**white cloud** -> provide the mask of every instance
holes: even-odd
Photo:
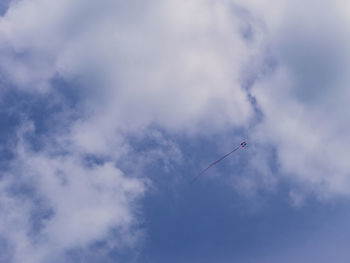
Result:
[[[274,188],[276,180],[264,151],[271,146],[276,147],[279,172],[287,178],[294,178],[322,197],[338,194],[349,194],[348,149],[343,145],[349,143],[347,101],[349,97],[348,84],[348,31],[344,29],[347,19],[343,9],[330,8],[330,2],[324,1],[323,6],[315,9],[316,1],[307,1],[301,10],[293,1],[212,1],[206,0],[184,1],[119,1],[105,0],[97,2],[85,1],[22,0],[12,2],[6,14],[0,18],[0,76],[20,90],[34,94],[55,92],[50,83],[56,77],[78,82],[84,89],[77,109],[79,118],[63,128],[59,136],[48,139],[60,142],[65,153],[55,151],[50,141],[38,154],[25,149],[17,154],[14,164],[18,167],[12,172],[24,180],[34,180],[37,193],[44,199],[53,212],[40,231],[40,235],[46,242],[41,254],[31,256],[33,262],[39,262],[54,254],[52,247],[57,246],[63,251],[75,246],[83,246],[108,235],[108,231],[115,226],[128,229],[134,222],[132,204],[146,190],[141,180],[131,178],[115,166],[122,157],[132,153],[126,138],[129,134],[144,137],[148,127],[154,125],[172,134],[189,135],[224,133],[238,127],[248,129],[252,140],[263,146],[254,153],[249,179],[243,178],[238,185],[249,194],[259,187]],[[18,231],[4,231],[18,251],[15,255],[31,255],[37,245],[44,246],[44,241],[34,244],[26,233],[30,228],[27,217],[19,217],[35,208],[30,200],[23,202],[4,190],[4,207],[17,206],[9,215],[20,220]],[[163,158],[165,151],[171,155],[163,160],[166,168],[183,157],[174,142],[164,140],[162,136],[155,136],[160,148],[150,152],[154,158]],[[243,89],[245,74],[258,78],[250,89],[264,118],[253,130],[254,110],[248,99],[247,90]],[[88,168],[83,164],[83,157],[88,154],[103,156],[109,162]],[[269,72],[264,59],[271,55],[276,64]],[[320,21],[326,21],[327,26],[321,25]]]
[[[60,1],[24,0],[13,2],[5,15],[0,18],[0,69],[4,78],[18,89],[33,94],[58,92],[51,87],[51,80],[56,77],[63,78],[66,82],[77,81],[84,89],[77,108],[79,119],[72,122],[62,121],[65,125],[55,137],[48,135],[44,146],[38,153],[27,149],[25,140],[21,142],[12,164],[15,168],[7,172],[8,182],[3,181],[4,187],[12,187],[15,182],[10,178],[16,176],[20,184],[29,185],[39,199],[44,200],[48,215],[41,223],[37,233],[28,236],[32,215],[39,216],[34,198],[29,196],[25,204],[17,206],[11,213],[19,220],[21,227],[17,230],[8,231],[2,228],[3,235],[14,245],[14,262],[48,262],[54,258],[60,258],[67,250],[77,247],[85,247],[95,241],[107,238],[111,229],[118,229],[118,245],[133,238],[131,231],[136,219],[134,204],[147,188],[141,179],[133,179],[114,165],[133,152],[127,143],[126,136],[148,137],[147,126],[154,125],[171,133],[190,134],[206,134],[246,124],[254,113],[245,91],[240,86],[240,71],[258,51],[260,38],[247,45],[241,34],[241,20],[231,12],[235,7],[226,1],[213,2],[209,1],[150,1],[146,3],[103,0],[97,4],[93,1]],[[165,169],[182,160],[182,154],[175,143],[167,140],[159,132],[151,135],[158,146],[137,159],[141,166],[152,158],[163,161]],[[87,168],[83,158],[88,154],[102,156],[108,162]],[[14,203],[4,206],[9,209],[20,200],[18,196],[5,191],[4,196]],[[70,116],[69,112],[61,116]]]
[[[316,1],[309,1],[302,9],[288,2],[289,12],[285,16],[274,36],[270,40],[272,45],[275,49],[273,53],[277,62],[277,67],[268,75],[260,78],[256,83],[252,91],[255,96],[264,116],[264,120],[256,129],[256,135],[260,142],[272,143],[276,147],[281,173],[287,175],[294,180],[309,187],[305,188],[313,192],[322,199],[341,194],[349,195],[350,191],[350,184],[349,163],[346,158],[350,153],[345,145],[349,144],[350,137],[346,131],[349,127],[349,111],[347,106],[349,94],[348,62],[349,54],[347,47],[349,43],[349,33],[340,14],[333,8],[330,2],[325,1],[321,8],[314,9]],[[320,25],[321,20],[326,22]]]
[[[151,1],[147,6],[139,3],[126,6],[120,1],[104,1],[98,5],[91,2],[45,1],[26,0],[12,6],[0,23],[2,53],[6,54],[7,60],[2,62],[2,68],[14,82],[28,89],[42,89],[49,86],[49,81],[56,73],[65,78],[80,76],[92,78],[94,91],[103,101],[103,109],[100,102],[93,110],[98,110],[94,121],[108,122],[112,130],[118,127],[127,127],[136,128],[154,122],[170,130],[189,131],[197,131],[204,127],[208,129],[221,129],[228,125],[242,125],[251,116],[252,110],[245,93],[239,84],[240,72],[253,52],[252,45],[248,48],[239,33],[239,19],[230,12],[230,4],[225,1],[212,2],[208,1],[179,2],[175,4],[170,1],[161,2]],[[78,14],[75,10],[86,10],[86,13]],[[17,54],[25,54],[19,58],[13,58]],[[125,11],[130,12],[130,16],[123,15]]]
[[[109,162],[99,165],[88,165],[81,156],[70,153],[63,156],[54,156],[46,151],[39,153],[32,152],[25,144],[21,143],[18,147],[16,159],[12,162],[10,170],[4,175],[1,185],[1,210],[0,217],[2,224],[1,235],[6,238],[14,248],[14,262],[50,262],[55,258],[61,258],[68,250],[76,248],[83,248],[95,242],[105,240],[113,232],[119,243],[117,245],[132,245],[137,235],[133,229],[137,221],[134,214],[139,212],[136,201],[143,195],[146,186],[145,181],[135,178],[128,177],[113,164]]]

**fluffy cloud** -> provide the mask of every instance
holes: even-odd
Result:
[[[104,0],[97,3],[90,1],[21,0],[11,2],[8,10],[0,19],[0,74],[3,93],[11,92],[10,87],[31,96],[50,94],[64,109],[63,115],[55,115],[60,133],[44,135],[44,146],[36,150],[30,149],[28,137],[22,135],[11,168],[2,179],[2,218],[4,222],[1,231],[13,246],[15,262],[23,262],[21,256],[27,256],[34,262],[46,262],[72,248],[83,247],[108,236],[112,229],[118,229],[121,241],[132,238],[131,230],[135,220],[134,204],[146,189],[143,179],[126,174],[120,166],[126,155],[135,158],[132,148],[128,143],[128,136],[143,138],[150,134],[149,127],[156,127],[167,133],[186,136],[224,134],[238,128],[245,131],[256,145],[248,176],[239,183],[239,191],[252,192],[260,185],[270,187],[276,183],[276,173],[295,180],[301,187],[290,192],[295,205],[302,204],[301,191],[313,191],[323,197],[349,193],[348,150],[343,145],[349,143],[347,100],[348,96],[348,32],[344,28],[349,22],[343,8],[332,8],[331,3],[324,1],[322,7],[315,1],[307,1],[301,10],[294,2],[273,0],[257,1],[212,1],[206,0],[184,1],[120,1]],[[153,135],[158,146],[149,156],[163,158],[166,168],[173,162],[181,162],[182,154],[177,145],[157,132]],[[64,80],[66,88],[80,94],[74,107],[67,106],[63,93],[54,86],[54,79]],[[277,167],[270,168],[272,146],[277,152]],[[87,156],[101,158],[101,162],[86,163]],[[33,227],[30,222],[36,215],[41,225]],[[28,186],[30,190],[24,199],[22,187]],[[149,158],[140,158],[140,164],[149,162]],[[9,191],[19,185],[20,192]],[[345,2],[338,1],[342,7]]]
[[[321,198],[326,198],[339,194],[349,194],[350,189],[349,164],[346,157],[350,154],[346,146],[349,142],[349,135],[346,131],[349,127],[349,113],[347,105],[349,76],[348,71],[349,53],[347,47],[349,43],[349,32],[345,29],[345,17],[327,1],[315,10],[315,1],[310,1],[301,9],[289,3],[288,7],[289,13],[285,15],[270,41],[274,49],[273,53],[276,59],[277,64],[270,74],[266,75],[258,80],[253,88],[252,93],[256,98],[265,118],[258,126],[256,135],[260,142],[272,143],[277,149],[280,168],[281,173],[289,176],[302,185],[306,185]],[[325,23],[319,23],[322,19]]]
[[[58,156],[46,151],[36,153],[30,150],[21,137],[17,148],[16,157],[11,164],[11,168],[3,176],[1,184],[1,211],[0,216],[2,223],[1,234],[13,248],[13,262],[51,262],[55,257],[59,262],[66,252],[72,249],[81,248],[99,241],[103,241],[113,233],[119,240],[117,246],[132,245],[137,234],[133,229],[136,222],[134,215],[138,211],[136,202],[143,194],[145,190],[145,182],[136,178],[128,177],[111,162],[106,162],[102,164],[88,164],[81,156],[70,153]],[[25,130],[27,134],[33,131]]]
[[[258,51],[261,38],[251,39],[243,35],[251,29],[250,21],[241,20],[240,10],[230,2],[195,1],[191,2],[150,1],[146,4],[138,1],[102,1],[97,4],[92,1],[58,1],[24,0],[12,2],[7,12],[0,20],[0,66],[3,82],[23,93],[33,96],[46,94],[64,109],[62,114],[48,114],[45,118],[54,118],[59,132],[46,131],[42,136],[42,147],[31,149],[31,138],[36,135],[36,126],[18,135],[19,140],[11,167],[2,180],[3,210],[2,218],[5,223],[1,232],[13,249],[13,262],[47,262],[62,258],[70,249],[87,247],[95,242],[107,239],[112,231],[119,245],[134,239],[135,203],[142,195],[146,188],[143,180],[124,173],[119,166],[127,156],[138,161],[140,167],[154,159],[162,159],[166,170],[174,162],[181,162],[182,156],[177,145],[165,139],[161,133],[146,131],[150,125],[175,134],[207,134],[246,125],[253,115],[253,109],[241,84],[241,72]],[[135,157],[127,139],[128,135],[140,138],[151,136],[158,146],[147,152],[147,156]],[[63,79],[68,89],[76,89],[79,98],[75,107],[69,107],[54,84],[53,79]],[[85,160],[89,157],[103,160],[90,163]],[[8,85],[2,92],[11,92]],[[18,187],[18,192],[7,190]]]
[[[2,69],[11,80],[20,86],[29,89],[48,90],[50,78],[56,75],[65,78],[88,77],[93,90],[88,92],[96,93],[104,103],[95,105],[89,100],[89,107],[98,112],[91,118],[97,118],[93,122],[100,122],[109,132],[119,127],[135,129],[153,122],[170,130],[189,131],[196,131],[203,127],[219,130],[228,125],[243,125],[253,112],[245,92],[241,89],[239,81],[240,72],[247,61],[255,52],[254,44],[248,47],[241,36],[238,17],[232,14],[229,3],[204,1],[182,2],[174,4],[169,1],[162,2],[152,1],[147,4],[131,3],[126,5],[120,1],[105,1],[97,5],[91,2],[71,3],[67,1],[21,1],[11,7],[1,22],[1,46],[6,59],[2,61]],[[96,135],[92,130],[91,134],[97,141]],[[76,13],[76,9],[85,11]]]

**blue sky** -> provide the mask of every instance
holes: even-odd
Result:
[[[348,262],[350,177],[349,150],[349,82],[350,6],[345,0],[325,1],[307,0],[302,7],[290,0],[239,0],[119,1],[105,0],[99,1],[7,0],[0,4],[0,262],[57,263],[67,262],[200,263]],[[247,140],[248,148],[237,151],[208,171],[193,186],[189,182],[205,167],[243,142]]]

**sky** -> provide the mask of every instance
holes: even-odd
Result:
[[[51,0],[2,0],[0,4],[0,262],[13,263],[127,262],[136,263],[209,263],[348,262],[348,245],[350,241],[350,148],[350,111],[348,106],[350,77],[350,4],[344,0],[305,0],[302,5],[292,0],[146,0],[57,1]],[[189,183],[204,168],[239,145],[244,140],[248,148],[240,149],[202,175],[193,185]]]

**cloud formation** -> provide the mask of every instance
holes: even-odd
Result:
[[[344,145],[349,144],[347,100],[349,96],[348,52],[349,32],[345,29],[349,22],[344,8],[335,8],[328,0],[315,10],[316,1],[307,1],[302,10],[293,1],[231,1],[227,0],[163,1],[86,1],[21,0],[11,2],[7,11],[0,19],[0,63],[1,95],[15,91],[30,96],[48,96],[51,100],[46,103],[61,105],[59,112],[51,111],[45,118],[53,118],[56,131],[48,130],[39,139],[42,145],[34,149],[30,146],[38,128],[34,126],[22,134],[23,125],[18,126],[17,144],[11,166],[1,180],[2,219],[4,223],[1,232],[13,249],[13,262],[23,262],[21,255],[34,262],[46,262],[76,247],[85,247],[108,236],[116,228],[121,243],[133,238],[132,229],[136,221],[135,204],[147,189],[147,174],[127,174],[122,168],[126,157],[136,158],[128,139],[131,135],[142,139],[157,130],[153,135],[158,148],[152,151],[150,156],[163,159],[167,166],[183,160],[178,145],[166,139],[161,133],[192,137],[225,134],[237,128],[245,132],[255,146],[254,157],[247,177],[238,183],[239,191],[247,193],[261,186],[272,187],[281,175],[299,185],[290,192],[295,206],[302,203],[302,193],[312,192],[322,198],[349,194],[349,151]],[[266,149],[276,150],[276,159],[271,168],[272,152]],[[72,106],[66,101],[73,98],[72,92],[78,94]],[[139,157],[140,167],[151,160]],[[31,225],[31,220],[42,223],[38,226]],[[348,5],[343,1],[338,1],[339,6]],[[56,79],[64,83],[56,86]]]
[[[270,41],[277,64],[273,72],[257,81],[252,91],[264,115],[264,121],[256,128],[259,140],[274,144],[277,150],[281,173],[289,176],[310,189],[323,199],[335,195],[349,195],[349,166],[346,160],[349,155],[348,148],[343,146],[349,144],[349,137],[347,133],[349,113],[346,102],[350,91],[345,87],[349,84],[348,63],[349,53],[346,47],[349,43],[349,30],[344,30],[346,18],[329,2],[325,2],[315,10],[315,1],[309,1],[302,9],[288,2],[288,13],[284,14],[277,31],[273,32],[273,36]],[[323,19],[325,23],[319,23]],[[345,6],[342,1],[340,5]]]
[[[118,246],[134,238],[132,231],[136,219],[134,202],[142,196],[146,188],[143,179],[124,174],[118,167],[128,155],[132,159],[133,151],[127,141],[128,136],[144,137],[149,126],[154,126],[173,134],[206,134],[237,126],[245,126],[254,113],[246,93],[240,84],[240,72],[255,54],[258,43],[251,41],[248,46],[242,32],[244,25],[240,20],[234,5],[227,2],[185,1],[174,3],[170,1],[141,3],[137,1],[103,1],[97,4],[91,1],[59,1],[24,0],[11,2],[10,7],[0,21],[0,52],[2,57],[0,67],[4,85],[3,93],[11,92],[10,87],[28,95],[30,99],[36,96],[48,96],[50,104],[59,105],[60,111],[52,109],[45,118],[52,118],[55,129],[49,127],[38,139],[38,119],[23,133],[20,126],[13,160],[2,181],[3,211],[2,218],[6,226],[1,232],[13,249],[13,262],[46,262],[63,257],[70,249],[85,247],[107,238],[113,229]],[[166,167],[181,160],[181,153],[176,145],[156,133],[152,135],[158,146],[144,158],[139,158],[140,164],[149,162],[150,157],[163,160]],[[67,105],[71,92],[79,93],[77,101],[73,106]],[[54,84],[56,79],[63,80],[63,89]],[[33,138],[41,144],[33,146]],[[17,192],[8,190],[17,187]],[[92,158],[92,162],[86,162],[87,158]]]
[[[98,119],[106,125],[113,125],[118,119],[119,126],[135,128],[154,122],[171,130],[190,131],[198,129],[197,126],[218,130],[227,125],[242,125],[252,115],[252,109],[246,95],[239,85],[240,71],[253,51],[252,47],[248,48],[239,33],[239,19],[231,13],[224,2],[212,3],[205,1],[173,4],[169,1],[162,3],[151,1],[147,5],[132,3],[126,5],[118,1],[105,1],[98,5],[88,2],[72,4],[67,1],[50,3],[50,8],[39,1],[21,1],[11,7],[1,22],[2,49],[7,59],[2,61],[2,69],[10,79],[21,87],[37,90],[48,90],[51,78],[57,75],[64,78],[88,77],[94,89],[92,93],[96,93],[104,103],[97,103],[98,110],[97,117],[103,115],[106,120]],[[86,11],[77,16],[76,9]]]
[[[137,222],[133,214],[138,211],[136,202],[143,194],[145,190],[145,183],[139,179],[127,177],[111,162],[106,162],[102,164],[88,164],[81,156],[70,153],[58,156],[46,150],[38,153],[31,150],[23,141],[24,134],[17,147],[15,159],[11,162],[11,168],[4,174],[1,184],[1,210],[0,217],[2,222],[1,235],[5,237],[13,249],[13,262],[52,262],[54,257],[59,263],[67,250],[83,248],[95,242],[102,241],[112,234],[118,237],[118,246],[127,245],[132,245],[137,234],[132,228]],[[32,125],[28,124],[24,130],[26,134],[31,133]]]

